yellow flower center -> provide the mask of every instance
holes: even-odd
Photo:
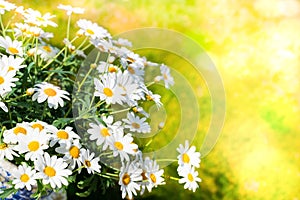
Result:
[[[150,174],[150,178],[153,183],[156,183],[156,176],[154,174]]]
[[[130,66],[126,69],[130,72],[128,73],[135,74],[135,70],[131,67]]]
[[[80,151],[78,147],[74,146],[72,146],[69,150],[70,155],[74,158],[78,158],[80,153]]]
[[[122,181],[124,185],[128,185],[129,184],[131,180],[129,175],[126,173],[125,173],[122,178]]]
[[[8,51],[13,54],[18,54],[19,52],[16,48],[12,47],[10,47],[9,46]]]
[[[49,53],[53,52],[52,51],[50,47],[48,46],[43,46],[42,48]]]
[[[145,174],[145,171],[143,171],[141,175],[143,180],[147,180],[147,178]]]
[[[104,127],[105,128],[102,128],[100,132],[101,132],[101,135],[105,137],[110,136],[110,134],[108,128]]]
[[[20,180],[23,182],[27,182],[29,180],[29,176],[27,174],[23,174],[20,176]]]
[[[1,75],[0,77],[0,84],[2,84],[6,81],[5,80]]]
[[[66,131],[60,130],[57,132],[57,137],[60,139],[68,139],[69,137],[69,135]]]
[[[31,151],[37,151],[39,149],[40,145],[38,141],[31,141],[28,145],[28,149]]]
[[[85,160],[85,164],[87,167],[91,167],[91,164],[89,160]]]
[[[12,71],[16,69],[12,66],[9,66],[8,71]]]
[[[105,88],[104,87],[103,92],[107,97],[112,97],[113,95],[113,93],[111,89],[109,88]]]
[[[41,131],[44,129],[44,126],[38,123],[36,123],[32,125],[32,127],[33,129],[38,128],[40,132]]]
[[[57,92],[53,89],[51,88],[47,88],[43,90],[45,91],[44,92],[46,95],[51,97],[56,96]]]
[[[130,57],[127,57],[127,61],[131,63],[132,63],[136,60]]]
[[[140,128],[140,125],[137,123],[134,122],[131,124],[133,128],[138,129]]]
[[[0,146],[0,150],[4,150],[9,146],[5,143],[1,143]]]
[[[114,66],[110,66],[108,69],[109,72],[112,73],[117,71],[117,70]]]
[[[47,176],[52,177],[56,175],[56,173],[55,169],[49,166],[47,166],[44,168],[44,172]]]
[[[190,160],[189,156],[185,153],[182,155],[182,159],[184,163],[189,163],[190,161]]]
[[[164,72],[163,77],[166,81],[168,78],[168,77]]]
[[[193,176],[190,172],[187,177],[188,177],[188,179],[190,182],[194,181],[194,180]]]
[[[0,9],[5,9],[5,6],[2,4],[0,4]]]
[[[149,95],[146,95],[146,99],[150,101],[153,100],[153,97]]]
[[[133,107],[132,109],[136,114],[138,111],[137,107]]]
[[[21,127],[17,127],[15,128],[14,128],[13,132],[16,136],[17,135],[20,133],[26,135],[27,134],[27,130],[25,128]]]
[[[118,150],[123,150],[123,144],[120,142],[115,142],[114,145]]]
[[[94,31],[90,29],[88,29],[85,31],[91,35],[94,35]]]

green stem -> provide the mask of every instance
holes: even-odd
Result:
[[[46,110],[47,105],[47,101],[45,101],[43,109],[43,111],[41,119],[42,121],[44,118],[44,117]]]
[[[4,27],[2,19],[2,15],[0,13],[0,23],[3,35],[4,36],[6,36],[5,32],[6,32]]]
[[[27,94],[23,94],[23,95],[15,97],[15,98],[10,99],[7,101],[5,102],[11,102],[21,98],[27,96]]]
[[[125,109],[120,110],[112,112],[111,111],[111,115],[121,113],[127,111],[128,111],[132,108],[127,108]]]

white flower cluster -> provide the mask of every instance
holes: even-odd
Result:
[[[42,121],[37,121],[33,122],[23,122],[11,129],[3,131],[3,142],[0,147],[0,160],[5,159],[12,160],[22,154],[27,162],[18,166],[18,170],[12,172],[14,179],[12,183],[14,184],[16,189],[21,189],[25,187],[29,190],[37,186],[36,179],[41,179],[43,184],[50,184],[52,188],[60,188],[64,185],[68,185],[67,179],[75,168],[86,168],[88,173],[100,172],[99,158],[94,156],[95,154],[90,152],[88,149],[84,149],[80,143],[80,137],[68,126],[63,129],[58,129],[54,126]],[[55,155],[51,153],[54,149]]]
[[[121,161],[122,167],[116,170],[115,176],[103,175],[109,178],[119,176],[118,182],[121,187],[123,199],[127,196],[131,199],[139,190],[142,195],[146,189],[150,192],[159,185],[165,184],[163,176],[164,170],[159,168],[158,162],[148,157],[144,158],[142,153],[134,139],[135,134],[146,134],[152,132],[148,120],[150,116],[143,108],[143,102],[148,101],[153,102],[157,107],[161,106],[161,96],[152,92],[149,87],[152,83],[145,83],[145,67],[151,66],[160,68],[160,74],[153,79],[153,83],[163,81],[166,89],[175,83],[169,68],[165,65],[153,63],[128,49],[132,44],[126,39],[113,39],[107,30],[95,23],[85,19],[77,20],[78,31],[72,40],[69,33],[71,14],[83,14],[84,9],[59,4],[58,8],[66,11],[69,18],[67,36],[63,41],[65,45],[63,49],[56,48],[46,42],[53,37],[52,33],[45,32],[44,28],[48,26],[58,27],[52,20],[55,16],[49,13],[43,14],[35,10],[16,6],[6,1],[0,0],[0,14],[10,11],[14,11],[14,15],[23,20],[22,22],[14,23],[14,27],[8,31],[3,29],[0,38],[0,106],[4,112],[9,112],[10,128],[3,126],[0,137],[0,160],[7,160],[17,163],[17,168],[12,174],[14,178],[12,184],[16,190],[24,188],[30,190],[38,187],[39,183],[51,189],[66,188],[73,176],[85,169],[89,175],[102,175],[100,161],[102,157],[101,153],[109,154],[110,158],[116,158]],[[91,45],[108,56],[106,62],[97,60],[89,66],[93,73],[92,83],[94,91],[92,99],[97,104],[92,109],[98,111],[98,121],[89,121],[84,135],[79,136],[74,130],[74,120],[70,120],[66,125],[58,125],[44,117],[54,114],[58,118],[68,117],[72,107],[72,101],[70,88],[60,82],[56,83],[53,77],[55,73],[66,73],[65,79],[69,78],[70,82],[77,83],[67,75],[73,71],[78,70],[79,64],[73,68],[62,68],[75,65],[76,61],[80,62],[86,57],[85,52]],[[195,147],[190,148],[187,141],[184,148],[181,144],[178,150],[180,154],[178,158],[178,174],[183,177],[179,182],[186,183],[184,188],[195,191],[198,186],[199,179],[194,167],[199,167],[200,159],[200,153],[195,152]],[[42,116],[35,116],[24,120],[20,116],[13,120],[9,104],[13,102],[17,113],[18,102],[21,98],[26,106],[32,106],[32,111],[41,104],[44,104]],[[62,117],[59,114],[60,108],[69,107]],[[21,91],[25,93],[10,99],[10,96]],[[120,106],[125,110],[113,110],[112,105]],[[79,38],[83,40],[78,46],[73,42]],[[96,148],[91,152],[89,144],[95,144]],[[124,114],[116,120],[115,115],[120,112]],[[86,79],[86,78],[79,83],[78,92]],[[29,84],[29,88],[22,88],[24,83]],[[82,113],[88,113],[84,109]]]

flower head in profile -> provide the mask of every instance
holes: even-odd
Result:
[[[15,178],[12,183],[15,185],[15,189],[22,189],[26,187],[26,189],[30,191],[32,188],[32,186],[36,186],[37,184],[36,178],[37,179],[36,175],[36,171],[29,166],[25,166],[27,165],[23,163],[22,165],[19,165],[17,169],[15,169],[12,173]]]
[[[96,23],[94,23],[88,20],[85,19],[81,19],[77,21],[77,24],[80,29],[79,32],[86,36],[90,37],[90,38],[94,39],[99,38],[97,39],[107,38],[111,38],[111,36],[106,29],[105,29],[101,27]]]
[[[12,72],[16,72],[20,69],[26,67],[26,65],[22,65],[23,61],[24,63],[24,58],[16,57],[16,58],[13,56],[9,56],[3,55],[0,60],[0,66],[8,70],[7,71],[7,72],[14,71]]]
[[[68,126],[63,129],[57,129],[56,127],[52,126],[50,130],[48,131],[52,133],[50,137],[50,147],[53,147],[57,142],[60,143],[67,143],[69,144],[73,142],[73,140],[80,139],[80,136],[77,134],[72,130],[73,128]]]
[[[40,26],[47,27],[49,25],[55,27],[57,27],[57,24],[50,20],[56,16],[54,15],[49,14],[51,13],[47,13],[43,15],[38,11],[30,8],[25,10],[25,15],[24,13],[25,21],[26,23],[34,25],[40,27]]]
[[[136,164],[133,162],[128,162],[127,164],[122,166],[120,170],[119,179],[119,185],[121,186],[122,196],[123,200],[127,195],[129,199],[132,199],[133,195],[137,195],[137,193],[136,191],[140,190],[140,186],[137,182],[142,181],[142,169],[138,168]]]
[[[73,7],[69,5],[58,4],[60,5],[56,8],[67,11],[67,15],[70,16],[72,13],[77,14],[83,14],[85,9],[78,7]]]
[[[39,84],[36,84],[34,89],[35,91],[34,95],[32,97],[33,101],[37,100],[38,103],[41,103],[47,100],[49,108],[52,108],[57,109],[59,105],[62,107],[64,106],[64,102],[63,99],[65,99],[69,100],[69,97],[66,95],[69,95],[69,93],[65,91],[60,89],[59,87],[55,86],[52,84],[44,82],[43,82]]]
[[[5,68],[1,68],[0,71],[0,95],[3,97],[7,93],[13,90],[11,89],[17,85],[14,82],[18,81],[18,78],[15,78],[16,73],[14,72],[16,71],[7,71],[7,69]]]
[[[169,85],[174,85],[174,79],[171,75],[170,72],[170,68],[167,66],[163,64],[160,67],[161,75],[156,77],[155,80],[157,82],[161,80],[163,80],[165,85],[165,88],[169,88],[171,86]]]
[[[11,145],[7,143],[0,143],[0,160],[3,160],[5,158],[9,160],[13,160],[14,158],[14,156],[18,156],[18,155],[14,150],[14,145]]]
[[[17,40],[12,40],[10,37],[6,36],[5,37],[5,38],[1,36],[0,37],[0,46],[4,48],[5,48],[6,52],[11,55],[14,55],[23,56],[22,42],[21,42]]]
[[[34,161],[35,168],[38,172],[36,175],[37,177],[42,179],[43,184],[49,184],[53,188],[61,188],[63,184],[64,185],[68,186],[68,182],[67,180],[68,176],[72,174],[72,170],[66,169],[68,165],[62,158],[57,158],[57,156],[54,156],[50,157],[50,156],[47,152],[42,156],[41,156],[37,159]]]
[[[10,143],[14,144],[18,142],[18,135],[21,134],[25,135],[31,131],[32,129],[29,124],[28,122],[23,122],[21,123],[17,123],[15,127],[11,129],[7,130],[4,131],[3,136],[3,141],[6,143]]]

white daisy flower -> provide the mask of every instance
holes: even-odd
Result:
[[[19,6],[13,11],[17,14],[21,14],[20,15],[24,16],[25,13],[24,6]]]
[[[8,54],[22,56],[23,54],[22,46],[22,42],[16,40],[12,41],[11,37],[5,36],[5,38],[1,36],[0,37],[0,46],[6,49],[6,51]]]
[[[144,67],[143,65],[137,62],[133,63],[132,63],[128,65],[126,70],[129,72],[129,76],[130,75],[138,82],[143,81],[144,79],[144,73],[145,75]]]
[[[38,11],[30,8],[25,10],[25,15],[24,13],[25,21],[26,23],[35,25],[36,26],[40,26],[47,27],[49,25],[55,27],[57,27],[57,24],[50,20],[56,16],[54,15],[49,14],[51,13],[47,13],[43,15]]]
[[[15,27],[14,29],[16,38],[17,37],[21,36],[28,37],[38,37],[44,32],[40,27],[32,26],[29,25],[25,23],[15,23]]]
[[[36,186],[37,184],[36,178],[37,179],[36,175],[36,171],[29,166],[27,166],[23,163],[24,164],[17,166],[19,167],[12,172],[12,173],[15,178],[12,182],[12,184],[14,184],[15,189],[23,189],[25,186],[26,188],[26,189],[30,191],[32,188],[32,186]]]
[[[157,161],[152,160],[148,157],[147,157],[143,160],[142,156],[139,161],[139,165],[140,165],[143,171],[141,175],[142,175],[143,179],[143,182],[140,183],[142,189],[141,190],[141,194],[143,194],[145,190],[146,187],[150,193],[151,192],[153,187],[158,187],[156,186],[165,184],[164,179],[164,178],[160,177],[163,175],[164,171],[163,169],[159,169],[159,165],[155,162]]]
[[[0,107],[4,112],[8,112],[8,109],[6,105],[2,102],[0,102]]]
[[[113,73],[119,71],[119,68],[117,66],[110,63],[105,62],[101,61],[100,61],[98,66],[97,67],[98,72],[101,74],[106,73],[106,72]]]
[[[145,111],[144,110],[142,107],[135,105],[131,106],[133,107],[132,110],[134,113],[139,113],[143,115],[147,118],[148,118],[151,116]]]
[[[37,54],[40,55],[41,58],[45,61],[47,61],[54,58],[58,52],[58,49],[55,48],[50,45],[44,44],[43,45],[38,47]]]
[[[132,47],[132,44],[129,40],[121,38],[118,38],[118,40],[113,40],[113,43],[116,45],[130,47]]]
[[[53,147],[57,142],[62,143],[72,143],[72,141],[76,139],[80,139],[80,136],[78,135],[72,130],[73,128],[68,126],[63,129],[57,129],[56,127],[52,126],[49,132],[53,133],[52,134],[50,140],[50,147]]]
[[[6,71],[9,69],[5,68],[1,68],[0,71],[0,95],[3,96],[7,93],[11,91],[13,87],[15,87],[16,86],[14,82],[18,81],[18,78],[14,78],[15,74],[16,75],[15,71]]]
[[[143,91],[145,96],[148,101],[154,101],[157,107],[161,107],[162,105],[161,100],[160,102],[161,96],[157,94],[153,94],[152,91],[148,90],[146,86],[144,85],[139,86],[142,88],[142,92]],[[143,98],[144,100],[144,97]]]
[[[159,76],[155,77],[155,81],[157,82],[163,80],[165,84],[165,88],[169,88],[171,86],[169,85],[174,85],[174,80],[170,73],[170,71],[169,67],[163,64],[160,66],[161,76]]]
[[[129,161],[129,155],[127,154],[134,155],[135,155],[138,149],[138,145],[134,143],[133,142],[133,136],[132,138],[131,134],[126,134],[124,137],[124,133],[120,132],[117,132],[108,138],[108,143],[110,148],[113,152],[113,156],[115,157],[119,155],[120,155],[121,160],[122,162],[125,158],[126,161]]]
[[[88,20],[84,19],[81,19],[77,21],[77,24],[80,29],[80,33],[81,32],[86,36],[91,37],[92,39],[99,38],[97,39],[106,38],[111,38],[111,36],[106,29],[105,29],[101,27],[96,23],[94,23]]]
[[[38,128],[40,130],[38,131],[42,131],[44,130],[48,133],[52,130],[54,126],[48,124],[48,123],[38,120],[35,121],[30,123],[29,122],[29,126],[30,126],[34,129]]]
[[[137,190],[140,190],[140,185],[136,182],[142,181],[142,177],[141,175],[143,171],[134,164],[136,163],[130,163],[128,162],[125,166],[123,165],[120,170],[119,179],[119,185],[121,186],[122,196],[123,200],[128,194],[128,198],[131,199],[133,198],[133,194],[136,195],[137,195]]]
[[[150,125],[146,122],[146,118],[141,118],[137,116],[135,116],[132,112],[128,112],[127,115],[127,119],[123,119],[123,122],[125,122],[125,128],[131,129],[129,130],[131,131],[141,133],[150,133],[151,131]]]
[[[111,73],[109,74],[105,74],[102,76],[101,77],[101,81],[95,78],[94,81],[95,87],[95,91],[94,95],[97,97],[98,95],[100,98],[100,100],[105,100],[107,104],[116,104],[114,103],[122,104],[122,101],[125,101],[125,97],[123,96],[122,95],[120,90],[117,86],[116,88],[116,75],[115,73]]]
[[[87,170],[89,174],[96,172],[100,173],[101,166],[99,164],[100,159],[99,157],[95,158],[94,157],[95,154],[92,152],[91,154],[88,149],[82,149],[81,156],[80,154],[80,159],[83,164],[83,165]]]
[[[124,102],[133,102],[141,99],[140,95],[138,94],[142,91],[139,87],[139,84],[135,82],[131,75],[126,71],[122,72],[120,70],[117,74],[117,86],[121,92],[121,95],[126,97],[126,101]]]
[[[194,193],[198,187],[199,187],[197,183],[197,182],[201,182],[201,180],[198,176],[198,172],[197,171],[196,172],[194,167],[188,167],[184,169],[186,170],[181,171],[181,173],[179,175],[183,177],[179,181],[180,184],[185,183],[184,185],[184,189],[192,190]]]
[[[113,45],[113,44],[109,39],[108,41],[104,39],[94,38],[93,38],[90,40],[91,44],[92,44],[102,52],[107,52],[111,54],[116,54],[119,48],[119,47]]]
[[[78,7],[73,7],[69,5],[58,4],[60,5],[56,8],[67,11],[67,15],[69,16],[73,13],[78,14],[83,14],[85,10],[85,9]]]
[[[14,145],[10,145],[6,143],[0,143],[0,160],[3,160],[5,158],[9,160],[13,160],[14,158],[14,156],[18,156],[16,157],[20,156],[15,152],[14,151]]]
[[[107,126],[108,127],[114,131],[115,132],[122,132],[123,134],[123,129],[124,129],[121,121],[114,121],[114,119],[112,115],[107,115],[109,116],[103,116],[102,119]]]
[[[16,5],[6,1],[2,0],[0,2],[0,13],[2,16],[5,12],[6,11],[10,11],[16,8]]]
[[[9,71],[13,71],[15,72],[22,68],[26,67],[26,65],[22,65],[23,61],[24,63],[24,58],[17,57],[11,56],[7,57],[6,55],[3,55],[0,60],[0,66],[2,66],[2,67],[7,69],[8,73]]]
[[[97,124],[91,123],[89,125],[91,128],[86,131],[90,134],[89,140],[96,140],[96,143],[98,146],[103,145],[102,149],[105,150],[107,149],[108,145],[107,140],[108,142],[108,138],[112,135],[113,131],[112,129],[101,124]]]
[[[78,167],[81,167],[82,164],[80,160],[81,152],[81,145],[79,142],[79,140],[75,140],[71,143],[60,143],[60,147],[57,147],[55,150],[56,152],[64,155],[63,159],[68,163],[69,163],[69,167],[72,169],[75,169],[76,165],[76,162]]]
[[[43,155],[44,154],[44,150],[48,149],[48,139],[49,137],[45,131],[39,131],[39,129],[38,128],[34,129],[30,128],[27,128],[28,132],[26,135],[22,134],[17,134],[18,140],[18,144],[15,146],[15,150],[19,152],[19,154],[24,154],[25,152],[25,160],[30,160],[34,161],[39,155]]]
[[[6,143],[12,143],[14,144],[18,142],[18,135],[21,134],[25,135],[31,131],[32,129],[29,124],[30,123],[24,122],[20,123],[17,123],[16,127],[13,128],[8,130],[5,130],[3,134],[3,141]]]
[[[64,102],[63,99],[65,99],[69,100],[69,97],[66,95],[69,95],[69,93],[65,91],[60,89],[60,88],[49,83],[43,82],[39,84],[37,84],[35,85],[35,89],[34,89],[36,93],[32,96],[32,100],[35,101],[36,99],[38,103],[42,103],[47,99],[49,108],[52,108],[57,109],[59,104],[62,108],[64,106]]]
[[[200,153],[198,152],[196,152],[196,150],[195,146],[189,147],[189,141],[187,140],[185,141],[185,145],[184,147],[181,143],[179,146],[179,148],[177,148],[177,151],[181,154],[177,156],[178,162],[178,166],[179,164],[178,171],[179,171],[187,166],[191,166],[200,167]]]
[[[34,161],[35,169],[39,172],[36,174],[38,178],[42,178],[43,180],[42,179],[43,184],[50,184],[52,188],[61,188],[62,184],[66,186],[68,185],[68,181],[67,180],[68,176],[72,174],[72,171],[67,169],[68,164],[64,162],[65,161],[61,158],[57,158],[57,156],[54,156],[50,157],[50,155],[46,152],[43,157],[42,155],[37,159]]]

